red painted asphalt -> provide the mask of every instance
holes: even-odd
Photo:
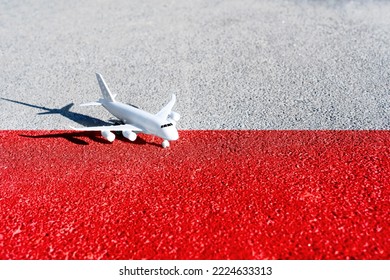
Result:
[[[181,138],[168,149],[160,148],[160,140],[151,136],[143,136],[133,144],[120,137],[114,143],[107,143],[100,138],[98,133],[76,133],[68,131],[0,131],[0,259],[294,259],[390,259],[390,229],[389,225],[390,195],[389,131],[180,131]]]

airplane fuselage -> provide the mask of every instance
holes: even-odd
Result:
[[[109,126],[94,126],[83,128],[73,128],[77,130],[94,131],[100,131],[103,138],[110,142],[115,141],[115,131],[122,131],[122,136],[131,141],[135,141],[137,138],[137,133],[143,133],[155,135],[163,139],[162,143],[162,147],[165,148],[169,147],[169,141],[173,141],[179,138],[178,132],[175,125],[181,116],[177,112],[171,111],[176,101],[176,95],[172,94],[171,100],[159,111],[154,115],[148,112],[142,110],[134,106],[115,101],[115,95],[113,95],[107,86],[102,76],[98,73],[96,73],[97,80],[103,96],[99,101],[82,104],[81,106],[102,106],[109,112],[123,123]]]
[[[142,129],[144,133],[149,134],[153,134],[166,140],[178,140],[178,132],[175,126],[173,125],[166,127],[161,127],[168,122],[165,120],[161,119],[150,113],[132,106],[119,102],[113,102],[102,99],[100,101],[105,109],[120,120],[125,124],[129,124],[133,125]]]

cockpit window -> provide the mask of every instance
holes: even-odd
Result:
[[[174,125],[172,123],[168,123],[168,124],[161,125],[161,129],[162,128],[168,127]]]

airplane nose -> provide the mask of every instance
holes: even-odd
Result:
[[[175,129],[173,130],[168,134],[170,134],[169,137],[170,139],[168,140],[174,141],[179,139],[178,131]]]

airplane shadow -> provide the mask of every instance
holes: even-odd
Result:
[[[64,117],[69,119],[83,126],[94,126],[111,125],[111,123],[106,122],[99,119],[82,114],[69,111],[74,104],[75,103],[70,103],[61,108],[57,109],[58,108],[49,108],[45,107],[14,100],[9,99],[5,98],[1,98],[1,99],[18,104],[34,108],[41,110],[44,110],[44,112],[37,113],[37,115],[42,115],[59,114]]]
[[[74,104],[75,103],[71,103],[59,109],[55,108],[49,108],[45,107],[5,98],[1,98],[3,100],[34,108],[45,111],[36,114],[40,115],[59,114],[83,126],[105,126],[109,125],[118,124],[118,120],[110,119],[108,123],[99,119],[82,114],[69,111]],[[80,132],[76,131],[74,132],[54,133],[49,133],[41,135],[27,135],[19,134],[23,137],[34,138],[63,138],[75,144],[82,145],[88,145],[88,142],[81,138],[87,138],[93,141],[98,142],[104,144],[112,144],[100,136],[100,132],[86,131]],[[141,145],[148,144],[150,145],[161,146],[156,143],[149,143],[143,139],[138,136],[135,141],[132,142],[127,139],[118,131],[116,134],[116,140],[123,141],[133,144]]]
[[[84,139],[86,138],[92,141],[100,143],[106,145],[111,145],[112,143],[104,139],[100,136],[100,132],[88,131],[83,132],[74,132],[48,133],[40,135],[32,135],[18,134],[22,137],[39,139],[46,138],[63,138],[75,144],[80,145],[89,145],[89,142]],[[125,142],[130,144],[143,145],[147,144],[160,147],[160,145],[156,143],[151,142],[147,142],[146,140],[142,138],[138,135],[135,141],[130,141],[124,137],[119,133],[115,133],[116,137],[115,141],[120,141]]]

